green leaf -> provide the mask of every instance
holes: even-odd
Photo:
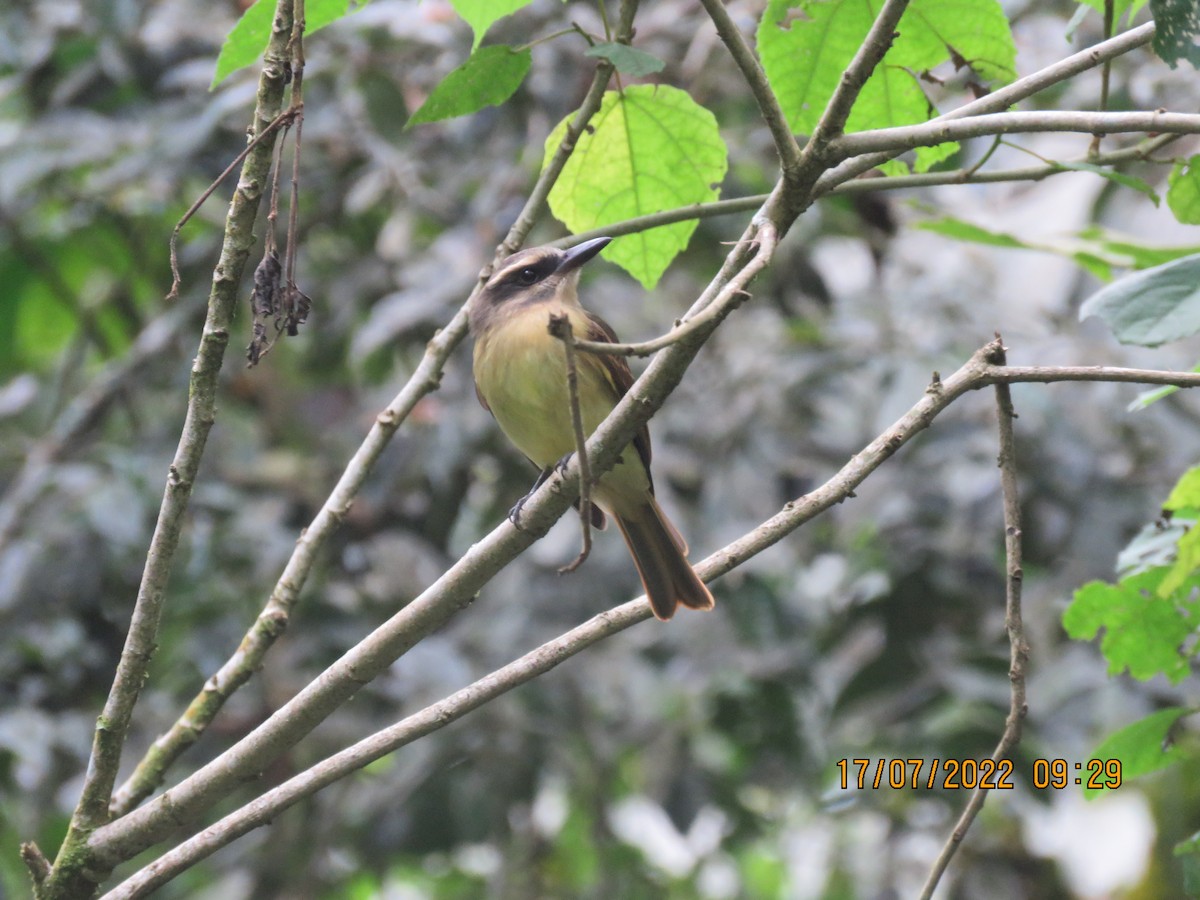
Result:
[[[255,63],[265,50],[270,38],[275,5],[274,0],[256,0],[245,12],[226,38],[218,57],[210,91],[233,72]],[[306,37],[349,13],[349,0],[305,0]]]
[[[1015,77],[1015,47],[1004,11],[995,0],[914,0],[898,25],[896,40],[861,92],[846,125],[846,132],[919,123],[930,118],[931,106],[914,75],[948,61],[968,65],[986,80],[1008,81]],[[757,31],[758,49],[765,71],[794,132],[811,133],[873,22],[881,4],[875,0],[770,0]],[[957,145],[923,149],[917,153],[918,168],[923,171],[955,151]]]
[[[1183,257],[1200,253],[1200,246],[1156,247],[1137,244],[1127,241],[1108,239],[1101,239],[1101,246],[1107,252],[1128,258],[1130,267],[1140,270],[1160,265]]]
[[[1175,511],[1190,508],[1200,508],[1200,465],[1189,469],[1176,484],[1163,505],[1164,510]]]
[[[1186,532],[1178,542],[1176,559],[1163,578],[1157,589],[1158,596],[1164,599],[1169,598],[1178,591],[1184,584],[1200,567],[1200,528],[1193,527]]]
[[[1200,68],[1200,9],[1195,0],[1149,0],[1156,27],[1152,45],[1155,53],[1174,70],[1180,59],[1186,60],[1196,68]]]
[[[1196,155],[1184,162],[1179,160],[1168,177],[1167,203],[1170,209],[1178,221],[1185,224],[1200,224],[1200,155]]]
[[[1179,390],[1177,387],[1169,385],[1140,392],[1126,407],[1126,412],[1135,412],[1143,410]]]
[[[499,19],[512,14],[527,5],[532,0],[451,0],[452,5],[461,17],[471,25],[474,35],[472,50],[477,49],[482,39],[492,24]]]
[[[1091,755],[1091,759],[1098,760],[1120,759],[1121,763],[1121,774],[1122,780],[1147,774],[1164,768],[1178,761],[1185,755],[1171,738],[1177,722],[1194,711],[1184,708],[1169,708],[1154,713],[1112,734],[1099,745]],[[1090,789],[1085,787],[1085,795],[1090,799],[1110,788]]]
[[[1116,585],[1093,581],[1076,590],[1072,603],[1063,613],[1063,626],[1072,638],[1089,641],[1103,628],[1100,650],[1109,664],[1109,674],[1117,674],[1126,669],[1138,680],[1148,680],[1160,673],[1176,684],[1190,673],[1189,661],[1178,649],[1195,630],[1194,623],[1170,601],[1153,596],[1166,570],[1159,568],[1126,579]]]
[[[1079,313],[1080,320],[1096,315],[1106,322],[1120,342],[1148,346],[1154,346],[1200,333],[1200,253],[1131,274],[1104,288],[1084,302]]]
[[[528,73],[531,63],[531,53],[529,49],[516,50],[504,45],[490,45],[475,50],[464,64],[450,72],[434,89],[422,105],[411,117],[405,127],[474,113],[483,108],[505,102],[518,88]]]
[[[1084,251],[1079,251],[1071,255],[1072,259],[1100,281],[1112,281],[1112,266],[1109,261],[1092,253]]]
[[[586,50],[586,56],[609,59],[620,73],[633,78],[643,77],[660,71],[666,66],[662,60],[648,53],[621,43],[600,43]]]
[[[1058,168],[1074,171],[1088,172],[1146,194],[1157,207],[1161,203],[1161,198],[1149,184],[1141,179],[1118,172],[1109,167],[1099,166],[1087,163],[1077,162],[1054,162]]]
[[[943,217],[939,219],[917,222],[915,227],[962,241],[1015,249],[1041,249],[1033,245],[1029,244],[1010,234],[986,229],[965,221],[951,217]]]
[[[547,200],[554,215],[576,233],[638,216],[716,199],[727,168],[727,150],[713,115],[683,91],[669,86],[638,85],[606,93],[590,127],[580,138]],[[698,223],[692,219],[617,238],[601,255],[622,267],[649,289],[655,285],[673,258],[685,248]],[[545,161],[550,161],[560,144],[572,115],[559,124],[545,142]]]

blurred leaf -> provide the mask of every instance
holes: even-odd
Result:
[[[926,71],[952,59],[956,66],[969,66],[984,79],[1005,82],[1015,77],[1015,47],[1004,11],[995,0],[914,0],[897,27],[898,37],[861,92],[845,127],[847,132],[918,123],[929,119],[932,107],[913,73]],[[766,73],[794,132],[811,133],[874,20],[877,6],[867,0],[799,0],[770,0],[757,31],[758,50]],[[919,170],[925,170],[957,149],[955,144],[917,150]]]
[[[1131,19],[1145,4],[1147,0],[1114,0],[1114,22],[1118,20],[1128,12]],[[1103,16],[1105,8],[1105,0],[1080,0],[1080,8],[1090,8]]]
[[[1157,588],[1157,593],[1160,598],[1169,598],[1181,588],[1186,580],[1200,568],[1200,528],[1191,527],[1178,542],[1176,558]]]
[[[1167,194],[1168,206],[1178,221],[1185,224],[1200,224],[1200,155],[1195,155],[1186,161],[1178,161],[1168,177],[1169,188]]]
[[[1181,750],[1169,737],[1180,718],[1194,711],[1183,708],[1171,708],[1158,711],[1112,734],[1099,745],[1091,755],[1092,760],[1120,759],[1121,763],[1121,779],[1137,777],[1166,767],[1174,763],[1183,755]],[[1087,788],[1085,784],[1084,794],[1090,799],[1109,790],[1109,788]]]
[[[1155,247],[1133,243],[1129,241],[1112,239],[1101,235],[1100,240],[1101,247],[1108,253],[1122,256],[1128,258],[1130,267],[1138,270],[1149,268],[1187,256],[1200,253],[1200,246],[1195,245],[1172,247]],[[1086,238],[1093,229],[1086,229],[1080,236]]]
[[[475,50],[464,64],[450,72],[434,89],[422,105],[411,117],[405,127],[474,113],[483,108],[503,103],[516,91],[528,73],[531,63],[531,54],[528,49],[517,50],[505,45],[491,45]]]
[[[951,217],[944,217],[939,219],[917,222],[915,227],[959,240],[969,242],[1016,249],[1043,249],[1036,245],[1028,243],[1008,233],[992,231],[965,221]]]
[[[1164,509],[1174,511],[1189,508],[1200,508],[1200,465],[1191,468],[1181,477],[1172,490],[1163,505]]]
[[[1112,278],[1112,265],[1106,260],[1091,253],[1081,251],[1073,254],[1072,259],[1079,265],[1099,280],[1109,282]]]
[[[1143,527],[1118,556],[1117,571],[1120,580],[1156,569],[1164,569],[1172,564],[1176,557],[1178,542],[1193,523],[1176,516],[1169,523],[1155,522]]]
[[[727,168],[727,151],[713,115],[683,91],[669,86],[638,85],[606,93],[589,129],[582,135],[547,200],[553,213],[576,233],[638,216],[716,199]],[[674,257],[685,248],[698,223],[691,219],[616,239],[601,255],[625,269],[648,289],[654,286]],[[545,159],[549,162],[561,142],[571,117],[566,118],[546,139]]]
[[[218,57],[210,90],[214,89],[231,73],[256,62],[265,50],[270,38],[275,6],[274,0],[255,0],[254,4],[247,9],[226,38]],[[349,0],[305,0],[306,37],[349,13]]]
[[[643,77],[660,71],[666,66],[662,60],[650,54],[625,44],[615,43],[600,43],[586,50],[586,56],[609,59],[619,72],[634,78]]]
[[[1169,385],[1140,392],[1126,407],[1126,412],[1134,412],[1142,410],[1172,394],[1178,391],[1178,387]],[[1191,371],[1200,371],[1199,367]]]
[[[1063,162],[1055,161],[1054,165],[1061,169],[1091,173],[1126,187],[1131,188],[1147,195],[1156,207],[1161,203],[1161,196],[1144,180],[1124,174],[1108,167],[1079,162]]]
[[[752,897],[784,897],[787,884],[787,868],[784,862],[777,856],[760,847],[753,847],[740,856],[738,860],[746,894]]]
[[[1200,832],[1187,840],[1176,845],[1173,852],[1180,860],[1182,872],[1182,886],[1187,896],[1192,897],[1200,895]]]
[[[461,17],[472,27],[474,34],[472,50],[477,49],[482,39],[492,24],[499,19],[512,14],[527,5],[531,0],[451,0],[452,5]]]
[[[1105,321],[1120,342],[1148,346],[1153,346],[1193,335],[1200,331],[1200,253],[1128,275],[1098,292],[1083,303],[1078,317],[1082,320],[1095,315]]]
[[[1109,664],[1109,674],[1118,674],[1126,668],[1136,679],[1147,680],[1160,673],[1176,684],[1190,673],[1189,661],[1178,648],[1195,630],[1194,624],[1170,601],[1153,595],[1167,570],[1160,568],[1123,580],[1117,586],[1094,580],[1077,590],[1071,603],[1063,613],[1063,626],[1072,638],[1090,641],[1103,628],[1100,649]]]
[[[1194,68],[1200,68],[1200,9],[1195,0],[1150,0],[1150,6],[1156,27],[1152,45],[1155,53],[1174,70],[1180,59],[1187,60]]]

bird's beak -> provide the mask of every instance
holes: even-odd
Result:
[[[614,239],[610,237],[600,237],[576,245],[566,252],[556,270],[557,273],[566,273],[577,269],[594,257]]]

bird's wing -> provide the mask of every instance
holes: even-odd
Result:
[[[602,366],[615,391],[618,400],[626,394],[635,380],[624,356],[601,354],[586,354],[593,356]],[[585,339],[595,342],[618,343],[619,341],[613,329],[600,317],[588,312],[589,328]],[[649,475],[652,452],[648,426],[644,423],[632,441]],[[651,490],[653,493],[653,484],[651,479]]]

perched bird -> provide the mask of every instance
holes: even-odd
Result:
[[[612,240],[604,237],[582,243],[566,251],[548,247],[524,249],[503,261],[469,307],[470,328],[475,339],[473,366],[477,395],[515,446],[542,471],[535,488],[575,449],[563,343],[548,331],[550,317],[567,315],[574,335],[585,340],[615,343],[618,339],[609,325],[582,307],[576,293],[581,267]],[[656,502],[650,471],[651,448],[648,429],[643,426],[615,466],[596,481],[590,496],[600,510],[595,523],[603,529],[605,512],[614,518],[626,541],[656,617],[669,620],[679,604],[696,609],[711,609],[714,598],[687,561],[687,544]],[[580,352],[577,356],[578,397],[584,431],[590,436],[631,386],[634,378],[624,357]],[[519,517],[520,502],[511,513],[515,523]]]

